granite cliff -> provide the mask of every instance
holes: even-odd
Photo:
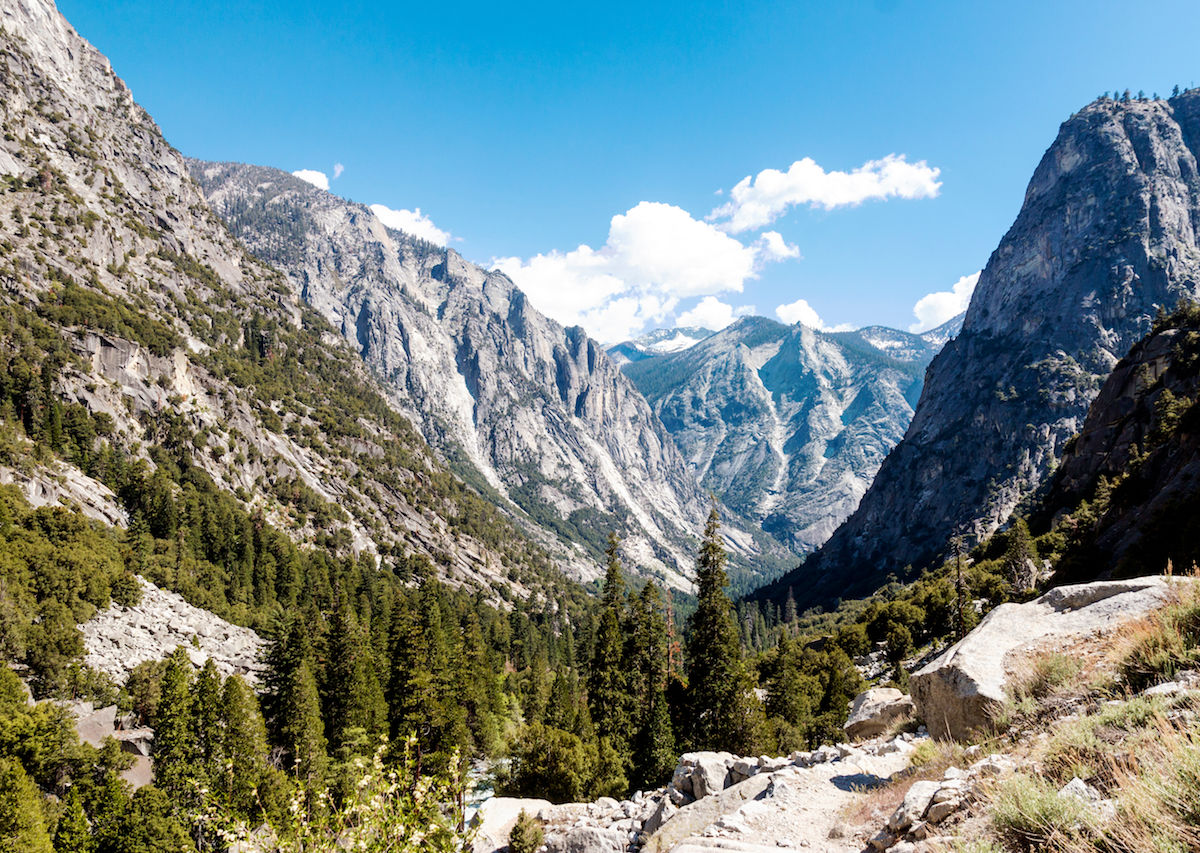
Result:
[[[800,568],[762,593],[782,598],[791,587],[799,603],[817,603],[878,587],[887,574],[934,561],[954,533],[975,541],[1002,526],[1017,506],[1041,488],[1113,367],[1150,328],[1156,312],[1200,291],[1200,250],[1196,227],[1200,214],[1200,178],[1195,157],[1200,149],[1200,91],[1191,91],[1167,100],[1095,101],[1065,122],[1035,171],[1019,215],[982,272],[960,333],[932,362],[912,422],[849,520]]]

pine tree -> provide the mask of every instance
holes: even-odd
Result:
[[[1025,519],[1019,518],[1012,525],[1008,534],[1008,545],[1004,559],[1004,563],[1009,582],[1014,593],[1021,594],[1033,587],[1036,581],[1036,565],[1037,553]]]
[[[268,651],[266,681],[270,732],[275,743],[283,749],[286,761],[299,778],[318,784],[323,779],[328,763],[324,730],[311,643],[302,619],[292,617],[276,627],[276,636]]]
[[[239,676],[233,675],[226,679],[221,695],[222,738],[221,752],[226,757],[219,783],[219,790],[234,814],[248,819],[255,814],[258,798],[255,793],[268,773],[266,728],[254,693]]]
[[[220,775],[224,759],[221,709],[221,678],[211,657],[201,669],[192,685],[191,701],[196,759],[204,778],[210,782]]]
[[[44,819],[39,792],[18,761],[10,758],[0,758],[0,850],[27,853],[53,853],[53,848]]]
[[[93,853],[96,849],[96,841],[87,820],[78,791],[73,790],[67,798],[63,813],[59,819],[53,842],[55,853]]]
[[[372,740],[382,732],[386,718],[386,707],[371,648],[343,591],[339,589],[335,594],[335,606],[330,620],[329,639],[329,662],[325,671],[324,696],[329,740],[332,750],[342,750],[354,738]]]
[[[633,611],[630,649],[628,667],[631,683],[630,695],[634,706],[637,710],[633,746],[632,784],[637,789],[657,788],[670,774],[676,762],[676,745],[666,697],[667,671],[667,630],[658,586],[647,582],[639,595]]]
[[[697,563],[697,608],[690,618],[685,653],[688,687],[687,703],[690,714],[689,746],[696,750],[725,750],[742,754],[754,754],[757,743],[757,700],[753,695],[751,682],[741,657],[738,628],[734,621],[732,605],[726,591],[725,553],[719,533],[719,515],[714,501],[705,529]]]
[[[591,714],[598,736],[609,741],[612,748],[619,753],[627,752],[630,735],[630,711],[622,625],[625,602],[625,586],[619,554],[619,539],[611,533],[606,551],[608,562],[604,586],[599,628],[593,653],[588,681],[588,698]]]
[[[169,796],[190,801],[195,794],[195,782],[197,775],[197,750],[193,711],[192,682],[192,665],[183,648],[179,647],[169,657],[161,680],[160,693],[153,723],[155,732],[153,769],[155,785]]]
[[[452,646],[452,640],[443,626],[441,584],[429,570],[423,573],[418,596],[417,614],[401,613],[394,634],[389,712],[392,738],[398,742],[412,733],[418,737],[421,760],[436,769],[445,765],[452,751],[467,746],[466,709],[461,701],[460,674],[460,657]]]

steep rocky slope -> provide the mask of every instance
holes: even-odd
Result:
[[[678,353],[646,356],[623,367],[646,396],[705,487],[717,494],[725,503],[801,553],[820,546],[857,505],[889,450],[899,441],[908,425],[927,365],[939,347],[920,336],[881,327],[869,327],[854,332],[824,333],[798,325],[789,327],[763,317],[748,317]],[[933,332],[934,340],[953,333],[953,322]]]
[[[214,207],[252,251],[286,271],[292,290],[338,328],[388,386],[391,397],[466,477],[477,470],[502,501],[509,499],[537,523],[554,532],[578,562],[589,566],[600,556],[609,529],[624,535],[626,552],[638,566],[677,587],[684,584],[694,558],[693,544],[706,512],[706,498],[664,428],[641,395],[600,346],[578,328],[565,328],[537,312],[505,275],[469,264],[452,250],[435,247],[385,227],[368,208],[339,198],[278,170],[244,165],[192,162],[192,170]],[[728,534],[736,555],[762,566],[761,550],[748,533],[734,529]],[[763,537],[777,561],[784,554]]]
[[[330,543],[337,552],[388,560],[426,558],[449,577],[481,586],[510,585],[525,595],[518,578],[551,568],[546,555],[469,489],[450,475],[404,418],[391,408],[355,354],[325,322],[292,294],[284,277],[246,252],[209,208],[186,165],[98,51],[76,34],[48,0],[19,0],[0,9],[0,362],[0,481],[16,481],[34,503],[81,502],[95,518],[124,523],[128,509],[108,486],[130,481],[140,470],[162,472],[159,489],[175,496],[189,488],[214,489],[300,540]]]
[[[1200,179],[1195,156],[1200,147],[1200,91],[1189,91],[1168,101],[1094,101],[1066,122],[1032,176],[1021,212],[982,272],[960,333],[931,364],[919,405],[903,441],[891,452],[856,512],[815,556],[763,594],[781,597],[792,587],[799,603],[813,603],[878,586],[887,573],[931,561],[957,531],[974,540],[1003,525],[1016,506],[1043,483],[1114,365],[1149,329],[1156,310],[1200,291],[1200,255],[1196,227],[1200,211]]]
[[[1112,372],[1090,409],[1079,434],[1071,440],[1046,494],[1031,520],[1035,531],[1055,527],[1064,537],[1064,555],[1056,570],[1061,581],[1162,572],[1170,562],[1182,573],[1200,560],[1200,544],[1194,535],[1193,520],[1200,509],[1200,341],[1200,310],[1189,308],[1156,322],[1155,332],[1137,344]]]

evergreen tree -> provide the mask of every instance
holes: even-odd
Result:
[[[412,733],[418,737],[421,761],[432,763],[434,769],[443,767],[453,751],[467,746],[466,709],[461,700],[459,656],[453,646],[453,641],[443,626],[441,585],[429,570],[421,580],[416,614],[401,613],[394,643],[390,709],[391,735],[398,742]]]
[[[687,703],[690,714],[689,746],[695,750],[725,750],[741,754],[753,754],[756,750],[758,713],[750,679],[741,657],[738,629],[734,621],[732,605],[726,591],[726,555],[719,533],[720,522],[715,500],[706,524],[697,564],[697,608],[689,620],[689,629],[684,650],[688,683]]]
[[[53,846],[56,853],[93,853],[96,849],[96,841],[89,826],[80,796],[77,791],[72,791],[67,799],[54,836]]]
[[[224,760],[224,740],[222,734],[222,721],[221,678],[211,657],[205,663],[193,682],[191,692],[192,723],[194,732],[195,758],[204,779],[209,783],[219,777]]]
[[[54,849],[44,819],[39,792],[18,761],[10,758],[0,758],[0,851],[17,853],[53,853]]]
[[[666,690],[667,678],[667,630],[658,586],[646,582],[637,599],[633,610],[628,668],[631,685],[630,695],[637,714],[633,748],[632,784],[637,789],[655,788],[664,782],[675,766],[677,754],[674,733],[667,704]]]
[[[343,591],[339,588],[335,595],[335,606],[331,616],[329,634],[329,662],[326,668],[324,686],[325,714],[331,748],[337,751],[347,747],[352,739],[373,739],[382,732],[386,718],[386,707],[371,648]]]
[[[311,643],[302,619],[291,617],[278,626],[267,656],[268,669],[266,681],[270,730],[275,743],[283,749],[285,760],[299,778],[318,784],[323,779],[328,762],[325,737]]]
[[[221,696],[222,738],[221,751],[225,759],[218,785],[222,796],[234,814],[248,818],[255,815],[258,798],[256,794],[268,774],[266,728],[254,693],[239,676],[233,675],[225,680]]]
[[[1032,588],[1036,582],[1036,567],[1037,553],[1027,524],[1023,518],[1018,518],[1011,527],[1008,533],[1008,544],[1004,558],[1005,570],[1014,593],[1021,594]]]
[[[179,647],[169,656],[160,685],[160,694],[153,723],[155,732],[154,751],[154,779],[156,786],[173,798],[189,800],[194,796],[197,767],[196,733],[194,724],[192,686],[192,665],[183,648]]]
[[[625,586],[619,554],[619,540],[615,534],[610,533],[607,549],[608,562],[604,584],[600,623],[593,652],[588,682],[588,698],[591,714],[599,738],[608,740],[611,748],[619,754],[627,753],[630,734],[629,690],[625,665],[623,619],[625,600]]]

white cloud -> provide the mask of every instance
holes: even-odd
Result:
[[[328,176],[323,172],[317,170],[301,169],[291,173],[295,176],[322,190],[328,191],[330,187]]]
[[[775,312],[778,318],[783,322],[789,325],[800,323],[813,329],[824,329],[824,323],[816,311],[805,299],[801,298],[791,303],[777,306]]]
[[[733,323],[735,319],[754,313],[754,306],[742,306],[735,308],[729,304],[721,301],[714,296],[706,296],[693,308],[678,315],[675,321],[676,326],[700,327],[715,331],[723,329]]]
[[[852,324],[844,323],[831,326],[826,325],[817,312],[805,299],[801,298],[791,303],[779,305],[775,310],[776,316],[783,322],[789,325],[800,323],[807,327],[826,332],[839,332],[852,331],[857,327]]]
[[[757,243],[748,246],[713,225],[693,218],[686,210],[665,203],[644,202],[612,218],[606,243],[598,249],[583,244],[568,252],[551,251],[525,260],[513,257],[494,259],[493,265],[511,277],[539,310],[567,325],[582,325],[594,336],[608,343],[633,337],[650,323],[663,323],[684,299],[742,291],[746,280],[754,278],[764,263],[798,256],[798,250],[786,244],[779,235],[765,236]]]
[[[931,167],[924,160],[909,164],[904,155],[891,154],[881,159],[869,161],[851,171],[826,171],[810,158],[795,161],[786,172],[773,169],[763,170],[753,177],[747,176],[730,191],[730,200],[709,214],[709,221],[722,221],[721,227],[734,234],[768,225],[794,205],[805,205],[827,209],[857,205],[868,200],[896,197],[910,199],[936,197],[940,190],[939,169]]]
[[[401,209],[397,210],[389,208],[381,204],[373,204],[368,207],[383,224],[390,228],[402,231],[435,244],[444,246],[451,238],[451,234],[437,227],[428,216],[424,215],[419,207],[414,210]]]
[[[908,327],[910,332],[918,333],[937,327],[966,310],[980,275],[980,271],[957,279],[949,291],[939,291],[930,293],[920,298],[912,308],[917,321]]]
[[[338,161],[334,166],[333,173],[333,179],[337,179],[344,173],[345,169],[344,165]]]
[[[762,250],[766,258],[773,260],[798,259],[801,255],[798,247],[792,244],[787,244],[778,231],[767,231],[762,234],[756,243]]]

